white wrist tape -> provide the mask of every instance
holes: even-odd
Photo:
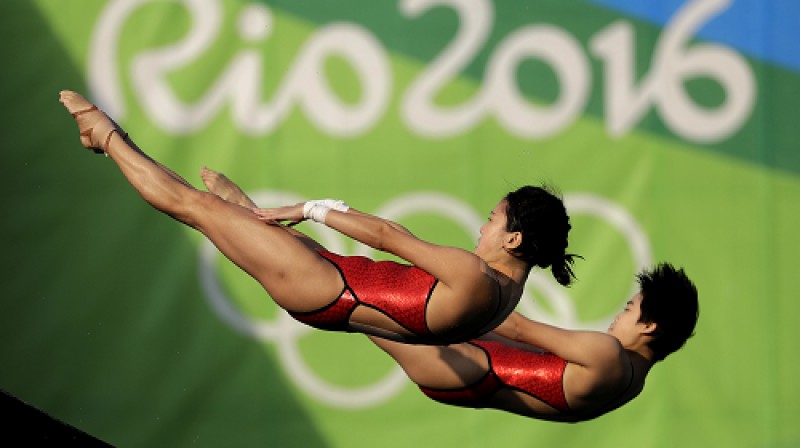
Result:
[[[331,209],[336,210],[342,212],[346,212],[350,208],[345,202],[341,200],[327,199],[317,200],[311,201],[327,207]]]
[[[319,223],[324,223],[325,218],[330,210],[336,210],[342,212],[349,210],[349,206],[344,201],[329,199],[323,199],[321,200],[313,200],[305,202],[303,209],[303,214],[304,218],[312,220]]]
[[[306,203],[304,206],[304,218],[312,220],[319,223],[324,223],[326,217],[328,213],[331,209],[330,208],[320,204],[312,204]]]

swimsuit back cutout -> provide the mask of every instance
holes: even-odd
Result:
[[[434,400],[446,404],[470,407],[483,407],[482,403],[497,392],[503,385],[495,373],[490,367],[486,374],[476,383],[461,388],[451,389],[438,389],[419,386],[419,388],[425,395]]]

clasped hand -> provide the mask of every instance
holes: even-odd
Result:
[[[263,221],[269,224],[276,225],[285,224],[289,226],[293,226],[305,220],[303,209],[304,203],[302,203],[274,208],[253,208],[252,210],[259,220]]]

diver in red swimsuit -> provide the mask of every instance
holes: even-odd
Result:
[[[274,301],[289,313],[318,321],[310,316],[317,311],[340,306],[343,292],[353,295],[355,306],[347,311],[346,321],[326,325],[347,331],[357,331],[405,342],[440,344],[476,338],[498,325],[518,303],[528,274],[533,267],[548,268],[560,284],[567,285],[574,279],[571,268],[573,256],[566,253],[570,223],[562,200],[546,188],[527,186],[510,193],[493,209],[489,222],[483,227],[474,252],[435,244],[419,239],[399,224],[349,208],[342,201],[320,200],[271,209],[256,209],[253,204],[235,203],[218,194],[198,190],[177,174],[145,154],[109,117],[79,94],[62,90],[60,100],[77,122],[81,142],[85,147],[107,155],[146,202],[156,209],[202,233],[230,260],[260,283]],[[403,295],[402,289],[391,291],[368,278],[345,274],[292,229],[282,223],[295,223],[307,219],[320,223],[370,247],[396,256],[435,279],[435,285],[425,292],[422,300],[385,300]],[[383,288],[382,303],[367,303],[352,285],[361,282],[371,288]],[[410,326],[399,319],[400,315],[415,315],[415,322]],[[214,176],[204,170],[204,183]]]
[[[638,275],[640,292],[631,299],[606,332],[566,330],[530,320],[515,312],[492,332],[478,340],[438,347],[402,344],[371,336],[372,341],[394,358],[421,390],[432,399],[451,405],[476,408],[493,408],[543,420],[574,422],[592,419],[618,408],[636,397],[644,387],[645,378],[654,364],[680,348],[693,335],[699,311],[696,288],[683,271],[665,263]]]

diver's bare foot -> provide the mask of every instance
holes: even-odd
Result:
[[[120,131],[114,122],[93,104],[77,93],[71,91],[65,90],[60,92],[60,101],[74,118],[79,127],[81,144],[88,149],[92,149],[97,153],[106,153],[108,144],[113,133],[117,132],[121,137],[125,138],[126,134]]]
[[[208,191],[215,194],[226,201],[251,209],[257,207],[255,203],[234,183],[221,173],[211,170],[204,166],[201,171],[201,177]]]

